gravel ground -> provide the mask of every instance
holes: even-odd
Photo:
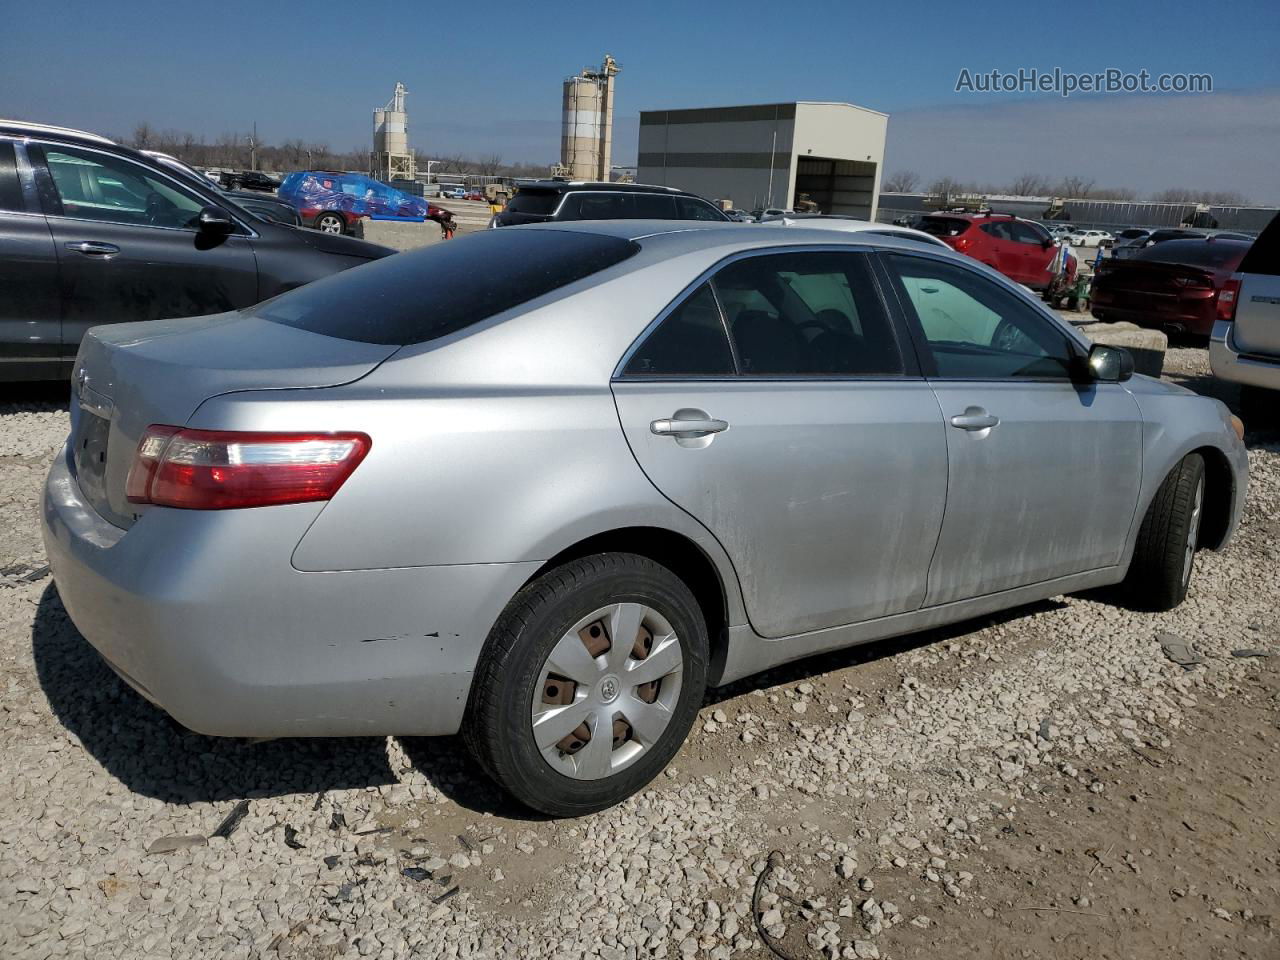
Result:
[[[1229,551],[1202,555],[1189,601],[1169,614],[1136,614],[1085,596],[1049,601],[955,627],[814,659],[715,692],[668,775],[618,808],[575,821],[546,822],[514,808],[489,786],[455,741],[384,738],[256,743],[206,738],[185,731],[118,682],[73,629],[44,570],[35,517],[44,469],[66,430],[65,406],[55,398],[9,393],[0,406],[0,764],[0,957],[508,957],[769,957],[754,918],[787,957],[1044,956],[1277,956],[1280,895],[1276,660],[1232,655],[1243,648],[1280,653],[1276,619],[1280,530],[1280,436],[1250,432],[1252,483],[1245,522]],[[1204,350],[1170,350],[1169,378],[1211,390]],[[1163,630],[1193,643],[1205,662],[1187,671],[1165,659],[1155,635]],[[244,811],[225,836],[213,836],[225,817]]]

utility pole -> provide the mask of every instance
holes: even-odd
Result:
[[[249,140],[251,155],[250,170],[257,170],[257,155],[258,141],[256,123],[256,119],[253,124],[253,132]]]

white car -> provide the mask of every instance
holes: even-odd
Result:
[[[1109,232],[1100,230],[1076,230],[1069,235],[1069,244],[1077,247],[1092,246],[1105,246],[1113,244],[1113,237]]]
[[[932,245],[950,249],[943,241],[924,231],[894,224],[868,221],[837,215],[793,215],[763,221],[764,225],[799,227],[807,229],[823,229],[847,232],[866,232],[879,236],[893,236],[916,240]]]

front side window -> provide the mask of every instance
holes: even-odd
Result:
[[[644,194],[636,193],[633,198],[634,206],[634,216],[639,219],[676,219],[676,205],[673,197],[659,194]]]
[[[75,218],[143,226],[194,228],[205,201],[134,163],[105,153],[66,146],[45,148],[44,157],[54,188],[53,207],[48,213]]]
[[[885,258],[901,286],[900,293],[914,312],[930,348],[940,379],[1069,378],[1075,355],[1065,335],[1028,305],[993,282],[964,267],[907,255],[891,254]]]
[[[628,362],[623,374],[634,376],[716,376],[734,374],[734,366],[728,339],[715,298],[708,283],[704,283],[669,314],[641,344]]]
[[[1041,246],[1046,241],[1050,240],[1048,233],[1036,225],[1029,223],[1017,221],[1010,223],[1013,239],[1017,242],[1029,245]]]
[[[713,281],[728,320],[742,374],[749,376],[902,375],[903,363],[890,320],[882,310],[869,267],[863,255],[834,252],[800,252],[751,257],[731,263],[716,275]]]

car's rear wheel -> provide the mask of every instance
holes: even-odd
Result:
[[[476,670],[464,728],[465,739],[481,766],[498,784],[527,806],[555,816],[579,816],[616,804],[644,786],[666,766],[682,744],[700,706],[706,686],[708,643],[704,619],[693,595],[678,577],[650,559],[630,554],[597,554],[570,562],[532,581],[510,602],[491,633]]]
[[[316,219],[314,228],[324,233],[340,235],[345,233],[345,221],[338,213],[321,213]]]
[[[1195,554],[1198,547],[1205,493],[1204,459],[1198,454],[1189,454],[1181,460],[1162,483],[1150,505],[1140,527],[1134,553],[1124,585],[1128,598],[1132,604],[1140,608],[1160,611],[1175,608],[1185,599],[1194,567]]]

